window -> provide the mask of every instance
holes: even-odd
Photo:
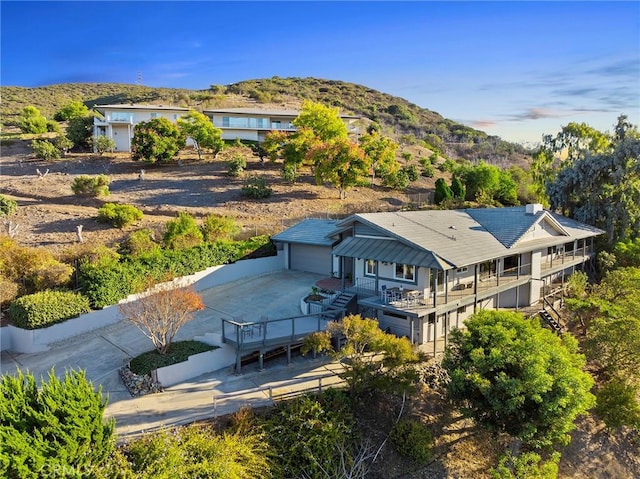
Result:
[[[369,259],[365,260],[365,275],[368,276],[376,276],[377,270],[377,261]]]
[[[396,263],[395,266],[395,279],[401,279],[409,281],[415,281],[415,268],[413,265],[409,265]]]
[[[505,274],[512,273],[516,273],[518,268],[518,255],[512,255],[514,256],[505,257],[503,260],[503,269]]]
[[[468,271],[468,269],[465,265],[465,267],[459,268],[456,270],[456,273],[464,273]]]
[[[457,312],[458,314],[462,314],[466,312],[467,308],[466,304],[465,306],[458,307]]]
[[[162,115],[159,113],[151,113],[150,116],[151,119],[160,118]]]

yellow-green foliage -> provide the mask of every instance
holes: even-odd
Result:
[[[51,252],[43,248],[39,248],[20,246],[13,240],[7,237],[0,237],[0,275],[6,281],[17,284],[19,293],[24,294],[63,286],[68,284],[74,269],[69,265],[56,260]]]
[[[142,211],[141,211],[132,205],[122,204],[106,203],[99,209],[97,221],[110,224],[115,227],[122,228],[142,219],[143,215]]]
[[[202,226],[202,230],[206,241],[211,242],[218,240],[227,240],[232,239],[239,233],[241,229],[234,218],[225,216],[209,215],[204,219]]]
[[[159,478],[168,479],[177,478],[244,479],[256,478],[267,479],[272,477],[268,456],[268,445],[262,434],[258,433],[237,434],[219,433],[209,426],[191,425],[179,429],[167,430],[154,434],[149,434],[131,442],[122,449],[127,459],[126,469],[119,472],[123,474],[133,472],[137,478]]]
[[[109,190],[108,186],[110,182],[109,176],[101,174],[95,176],[81,175],[75,178],[72,183],[71,188],[75,195],[80,196],[91,196],[96,197],[102,195],[109,196]]]

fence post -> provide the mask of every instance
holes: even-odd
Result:
[[[322,378],[318,378],[318,392],[321,393],[322,393]]]
[[[273,402],[273,393],[272,386],[270,386],[268,387],[269,393],[269,398],[270,402]]]

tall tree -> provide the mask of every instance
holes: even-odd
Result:
[[[613,149],[608,148],[603,152],[589,153],[562,168],[554,180],[547,185],[547,191],[552,208],[560,210],[565,214],[580,221],[600,227],[606,231],[609,245],[618,240],[640,237],[640,134],[636,128],[625,128],[626,116],[620,116],[619,121],[618,134],[612,143]]]
[[[129,320],[151,340],[156,350],[161,354],[166,354],[169,350],[174,337],[180,328],[186,323],[193,319],[195,312],[204,308],[201,296],[191,287],[176,288],[169,286],[156,286],[151,294],[145,295],[136,301],[120,304],[118,308],[123,317]]]
[[[574,427],[574,419],[595,405],[594,396],[589,392],[594,383],[592,377],[584,371],[585,358],[577,352],[577,341],[569,333],[559,337],[536,322],[525,319],[520,313],[503,311],[481,311],[466,321],[467,330],[454,330],[443,363],[450,377],[447,389],[450,398],[463,407],[462,411],[490,430],[508,433],[535,447],[549,446],[557,442],[566,443],[569,438],[568,434]]]
[[[453,198],[453,194],[451,190],[443,178],[438,178],[435,183],[435,189],[434,202],[436,205],[440,205],[445,201]]]
[[[35,106],[30,105],[25,107],[24,107],[21,115],[18,121],[18,126],[23,133],[34,134],[47,133],[47,121],[46,119]]]
[[[319,184],[325,181],[332,183],[339,189],[340,199],[344,199],[348,187],[354,186],[363,178],[367,176],[370,166],[370,160],[358,146],[344,138],[334,141],[321,143],[308,153],[309,158],[311,159],[315,167],[315,172],[316,180]]]
[[[293,124],[298,128],[307,128],[313,131],[314,135],[321,141],[329,141],[346,138],[348,134],[348,130],[346,125],[340,116],[338,108],[332,108],[319,103],[309,101],[305,101],[299,115],[293,120]]]
[[[346,371],[342,375],[348,384],[355,397],[383,391],[388,393],[399,394],[408,392],[412,390],[418,377],[415,367],[421,359],[419,354],[407,338],[386,333],[380,329],[377,320],[367,318],[363,318],[359,315],[348,315],[341,322],[330,323],[328,330],[333,334],[343,335],[347,341],[343,348],[332,353],[342,361]]]
[[[212,121],[205,115],[194,110],[190,110],[187,115],[177,120],[177,124],[184,137],[189,137],[193,140],[195,149],[197,150],[199,160],[202,160],[202,149],[208,149],[212,151],[214,155],[218,153],[224,145],[221,135],[222,131],[213,125]]]
[[[464,200],[466,192],[463,185],[461,181],[456,175],[452,177],[451,185],[450,189],[453,196],[453,198]]]
[[[148,163],[165,162],[171,161],[178,153],[180,149],[184,146],[185,138],[175,125],[165,118],[156,118],[146,122],[141,122],[134,127],[134,135],[131,146],[132,156],[134,161],[142,160]]]
[[[64,105],[59,111],[55,113],[54,118],[57,121],[68,121],[75,118],[80,118],[85,117],[89,115],[89,110],[86,105],[82,102],[78,100],[73,100]]]
[[[95,392],[91,382],[87,380],[83,371],[67,371],[61,381],[51,369],[47,381],[42,383],[40,387],[32,374],[3,375],[0,382],[0,476],[10,478],[77,477],[88,477],[105,462],[114,448],[114,420],[104,422],[103,415],[107,402],[99,389]]]
[[[371,181],[373,185],[376,174],[383,177],[389,175],[397,174],[400,168],[400,164],[396,158],[396,152],[399,146],[396,142],[391,139],[380,134],[378,130],[374,129],[359,138],[359,143],[361,148],[369,158],[372,166],[371,171]]]
[[[571,167],[573,163],[584,158],[589,154],[598,154],[607,152],[611,145],[611,138],[608,134],[600,132],[584,123],[579,124],[572,122],[562,128],[556,136],[550,135],[543,135],[543,143],[538,152],[534,155],[534,159],[531,165],[531,172],[534,183],[534,190],[540,202],[548,206],[548,186],[555,181],[557,174],[564,168]]]

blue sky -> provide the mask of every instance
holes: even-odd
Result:
[[[109,82],[136,83],[140,73],[143,85],[203,89],[212,84],[227,84],[247,79],[290,76],[323,78],[357,83],[400,97],[447,117],[511,141],[539,142],[544,133],[553,134],[569,122],[585,122],[601,130],[611,130],[619,114],[626,113],[634,124],[640,124],[640,2],[268,2],[27,2],[1,1],[1,83],[7,86],[39,86],[68,82]]]

